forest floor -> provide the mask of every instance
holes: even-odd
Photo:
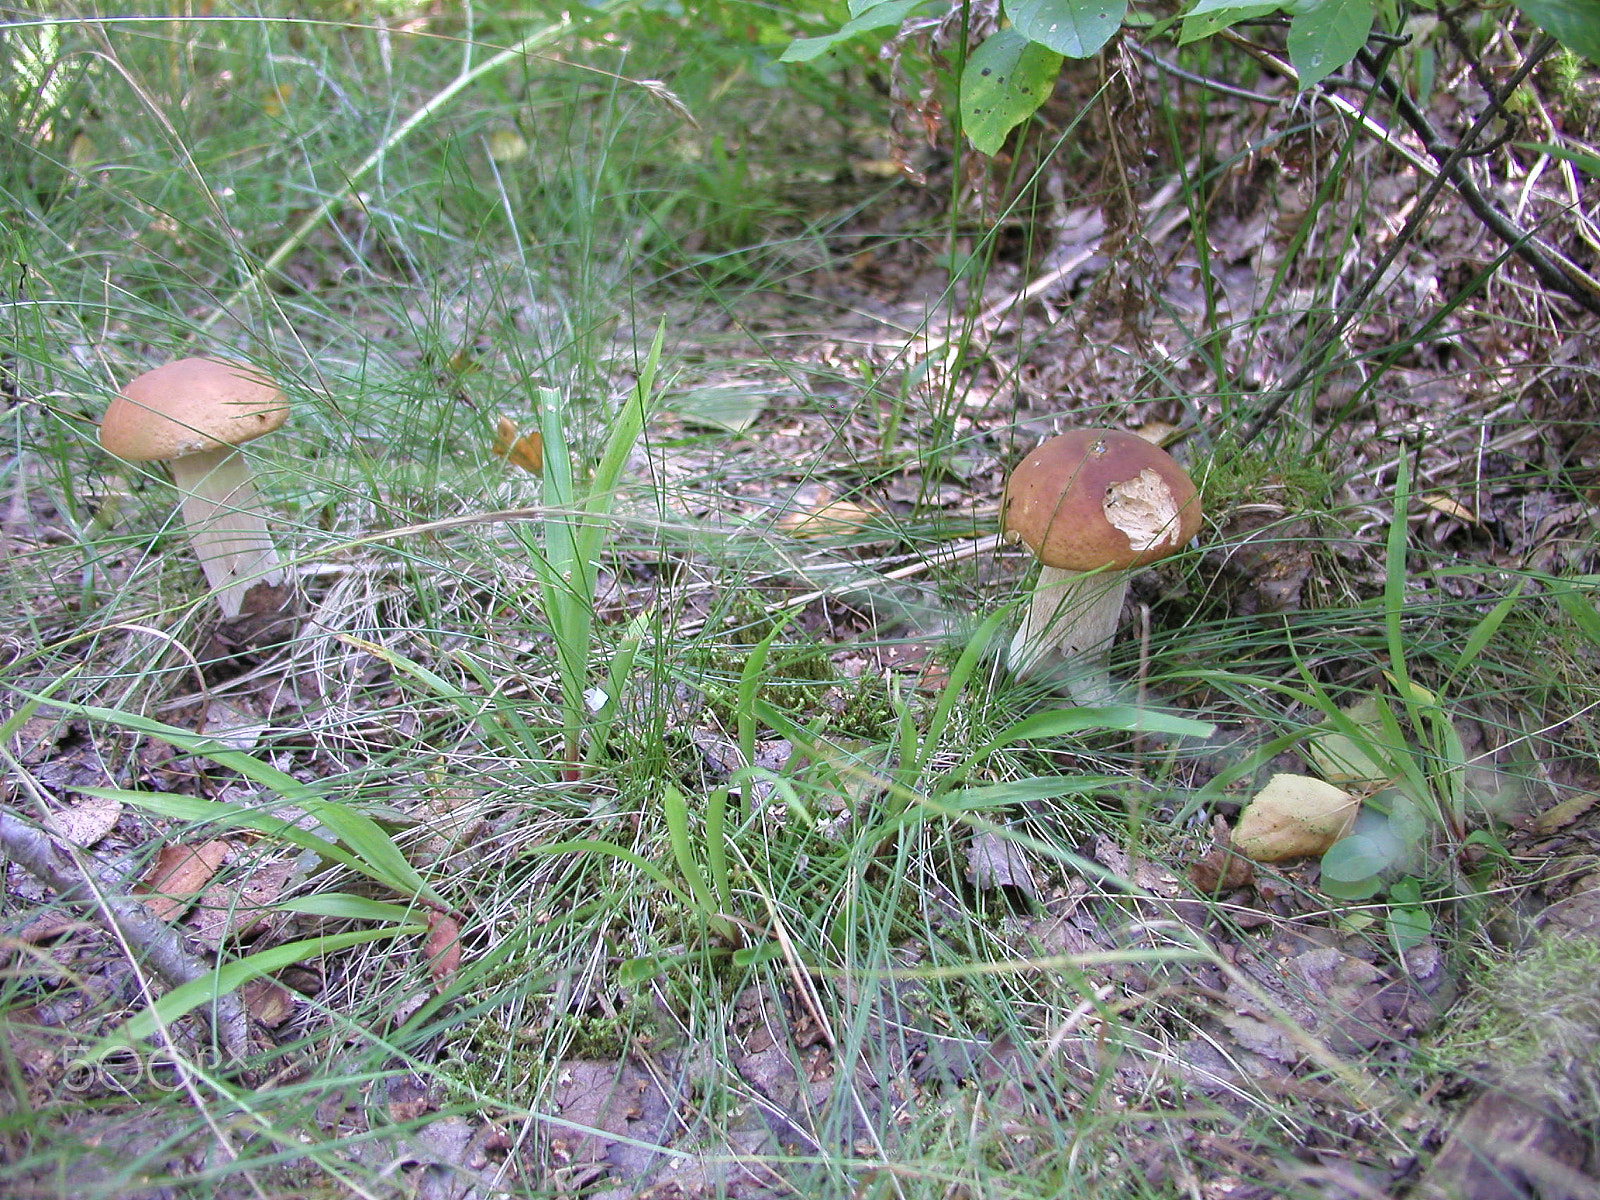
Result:
[[[273,27],[113,41],[88,21],[75,34],[105,54],[45,116],[13,97],[5,206],[21,271],[0,353],[12,441],[0,640],[7,866],[0,910],[0,1185],[8,1196],[664,1196],[1595,1197],[1600,1190],[1600,409],[1594,315],[1549,289],[1448,187],[1437,195],[1416,133],[1353,115],[1337,79],[1313,100],[1266,72],[1245,99],[1182,83],[1128,47],[1066,70],[1036,128],[998,161],[965,154],[898,80],[849,94],[760,91],[740,122],[662,69],[698,127],[627,78],[598,95],[551,64],[483,86],[394,166],[338,188],[392,104],[362,73],[396,69],[414,104],[442,94],[438,66],[392,50],[381,22],[338,33]],[[1086,709],[1000,661],[1036,567],[996,535],[1007,473],[1037,441],[1080,424],[1127,429],[1169,448],[1198,484],[1206,517],[1192,546],[1134,578],[1112,660],[1118,703]],[[295,419],[252,452],[289,566],[236,620],[216,613],[159,471],[111,461],[94,444],[103,402],[139,369],[194,352],[250,361],[282,382]],[[1519,111],[1532,133],[1470,160],[1484,195],[1541,246],[1594,269],[1596,181],[1531,144],[1595,134],[1595,76],[1550,71]],[[1229,840],[1242,807],[1274,776],[1316,777],[1361,802],[1361,857],[1251,862]],[[1482,106],[1470,63],[1436,81],[1427,117],[1458,137]],[[1503,71],[1529,39],[1519,32],[1480,52]],[[435,13],[406,36],[465,36]],[[231,256],[273,269],[247,288]],[[335,112],[290,111],[294,87]]]

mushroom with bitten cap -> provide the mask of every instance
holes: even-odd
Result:
[[[100,443],[107,452],[128,462],[166,461],[182,498],[182,511],[191,542],[224,617],[238,617],[246,593],[257,584],[280,585],[284,577],[249,466],[235,447],[281,427],[288,414],[282,390],[252,367],[202,358],[187,358],[162,365],[131,380],[110,403],[100,426]]]
[[[1113,430],[1083,428],[1046,440],[1028,454],[1011,474],[1003,503],[1002,526],[1005,541],[1023,541],[1042,563],[1040,576],[1022,625],[1009,646],[1007,664],[1019,677],[1039,676],[1056,656],[1050,673],[1062,675],[1076,703],[1097,704],[1111,700],[1112,690],[1104,662],[1124,602],[1130,572],[1176,552],[1198,532],[1202,512],[1194,483],[1168,454],[1140,436]]]

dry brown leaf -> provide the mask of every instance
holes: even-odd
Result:
[[[240,989],[241,998],[250,1016],[267,1028],[276,1028],[289,1018],[294,1010],[294,993],[274,980],[267,978],[258,978],[247,982]]]
[[[452,914],[432,910],[428,915],[429,935],[425,944],[424,953],[427,959],[429,972],[438,990],[449,980],[459,965],[461,956],[460,935],[460,925]]]
[[[417,845],[412,861],[420,865],[433,863],[476,842],[489,825],[483,815],[483,794],[481,788],[449,784],[442,772],[430,771],[428,775],[429,786],[422,809],[416,813],[419,823],[428,830],[428,836]]]
[[[71,731],[61,720],[36,716],[26,719],[14,733],[16,752],[21,761],[29,765],[39,764],[56,755],[61,744]]]
[[[1332,785],[1316,778],[1285,773],[1275,775],[1256,793],[1240,817],[1232,839],[1235,850],[1259,862],[1274,862],[1289,858],[1319,855],[1348,833],[1360,808],[1360,801]]]
[[[543,457],[542,434],[536,431],[521,435],[517,425],[506,417],[498,417],[491,453],[496,457],[503,458],[509,463],[533,475],[542,474]]]
[[[70,806],[50,812],[44,820],[45,827],[55,835],[77,846],[85,848],[92,846],[106,836],[115,825],[122,811],[122,803],[114,799],[90,796]]]
[[[1549,807],[1537,815],[1530,824],[1534,833],[1541,835],[1547,835],[1571,824],[1600,802],[1600,792],[1591,791],[1578,794]]]
[[[195,939],[215,949],[230,937],[245,937],[254,933],[270,918],[279,914],[272,907],[298,869],[294,862],[286,860],[266,864],[250,870],[238,878],[214,885],[206,889],[190,921]]]
[[[391,1123],[401,1124],[416,1121],[429,1112],[435,1111],[437,1106],[432,1102],[427,1083],[412,1075],[405,1075],[391,1081],[388,1090],[386,1109]]]
[[[984,832],[974,835],[968,849],[966,875],[968,882],[979,891],[1010,886],[1032,899],[1038,898],[1038,887],[1024,852],[1016,843],[996,833]]]
[[[211,880],[231,849],[230,843],[221,839],[213,839],[197,845],[175,845],[162,848],[141,886],[143,904],[162,920],[171,921],[184,911]]]
[[[1212,894],[1236,890],[1247,886],[1253,882],[1255,874],[1253,861],[1228,848],[1229,835],[1225,820],[1218,816],[1214,825],[1212,843],[1202,855],[1191,863],[1186,873],[1193,884],[1201,891]]]
[[[216,699],[206,706],[203,730],[205,735],[231,749],[248,752],[253,749],[270,724],[243,705],[224,699]]]
[[[46,910],[31,918],[15,935],[18,941],[30,945],[38,945],[78,930],[95,928],[92,924],[82,921],[62,911],[50,909]]]
[[[835,498],[826,488],[819,488],[808,496],[796,496],[796,507],[784,513],[775,524],[779,530],[793,537],[818,539],[848,535],[858,533],[879,515],[876,511],[851,500]]]
[[[655,1164],[660,1153],[648,1148],[652,1139],[666,1144],[674,1107],[651,1074],[629,1064],[572,1060],[560,1064],[549,1100],[550,1108],[562,1121],[549,1130],[550,1161],[553,1169],[558,1165],[571,1169],[608,1163],[623,1176],[638,1177]]]
[[[1132,430],[1139,437],[1155,445],[1165,447],[1171,442],[1179,430],[1179,426],[1165,421],[1157,420],[1151,420]]]

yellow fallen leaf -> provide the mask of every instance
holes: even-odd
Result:
[[[791,536],[801,538],[826,538],[859,533],[879,515],[876,511],[850,500],[836,499],[825,489],[819,489],[810,502],[784,513],[776,523],[778,529]]]
[[[508,128],[498,128],[488,133],[486,140],[489,154],[496,163],[514,162],[526,157],[529,149],[526,141],[518,131]]]
[[[1381,752],[1386,748],[1377,697],[1367,695],[1342,710],[1342,714],[1366,737],[1358,739],[1334,730],[1312,735],[1304,743],[1304,753],[1309,765],[1324,779],[1333,783],[1387,783],[1393,778],[1393,773],[1382,761]]]
[[[261,101],[261,110],[263,115],[275,119],[282,116],[286,106],[292,99],[294,90],[292,85],[286,83],[275,86],[269,89]]]
[[[504,458],[508,463],[536,476],[542,473],[542,435],[536,431],[525,434],[521,434],[516,424],[504,416],[499,416],[491,452],[497,457]]]
[[[1319,855],[1348,833],[1360,808],[1360,801],[1329,783],[1307,776],[1284,773],[1275,775],[1256,793],[1241,815],[1232,837],[1233,849],[1258,862],[1273,862],[1295,857]]]
[[[1421,497],[1421,502],[1438,512],[1462,522],[1482,528],[1482,523],[1471,509],[1450,497],[1440,494],[1428,494]]]

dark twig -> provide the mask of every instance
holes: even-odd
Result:
[[[86,856],[96,878],[90,879],[74,856],[56,844],[49,836],[7,812],[0,811],[0,850],[57,893],[62,902],[86,902],[104,926],[122,939],[171,988],[205,977],[213,971],[213,965],[185,948],[180,934],[138,902],[120,893],[123,885],[109,868]],[[231,1060],[242,1061],[250,1054],[249,1017],[240,997],[233,992],[216,996],[213,1014],[218,1041]]]
[[[1387,73],[1387,60],[1374,60],[1369,51],[1358,52],[1357,61],[1374,76],[1374,81],[1438,163],[1438,172],[1385,252],[1344,304],[1331,316],[1303,354],[1296,370],[1268,394],[1260,411],[1241,437],[1240,446],[1248,445],[1265,429],[1289,399],[1319,370],[1327,353],[1357,317],[1399,254],[1421,230],[1445,184],[1452,184],[1475,216],[1531,267],[1545,286],[1573,300],[1588,311],[1600,316],[1600,293],[1579,269],[1510,221],[1483,196],[1461,168],[1462,161],[1473,153],[1489,124],[1504,113],[1503,103],[1557,42],[1551,35],[1542,35],[1462,138],[1453,146],[1443,141],[1417,107]]]
[[[1165,73],[1227,96],[1262,105],[1276,107],[1284,102],[1284,96],[1251,91],[1245,88],[1187,70],[1162,58],[1133,39],[1129,39],[1127,44],[1136,55]]]
[[[1517,255],[1525,260],[1545,286],[1572,299],[1593,314],[1600,315],[1600,292],[1580,268],[1515,224],[1488,201],[1461,168],[1459,160],[1479,152],[1472,148],[1488,123],[1496,118],[1509,119],[1503,103],[1533,68],[1557,44],[1555,38],[1546,33],[1529,52],[1522,64],[1490,102],[1468,133],[1454,149],[1444,144],[1416,103],[1386,73],[1376,80],[1403,120],[1423,142],[1428,152],[1440,162],[1440,178],[1448,178],[1474,215]],[[1509,138],[1499,138],[1495,145],[1502,144]]]

